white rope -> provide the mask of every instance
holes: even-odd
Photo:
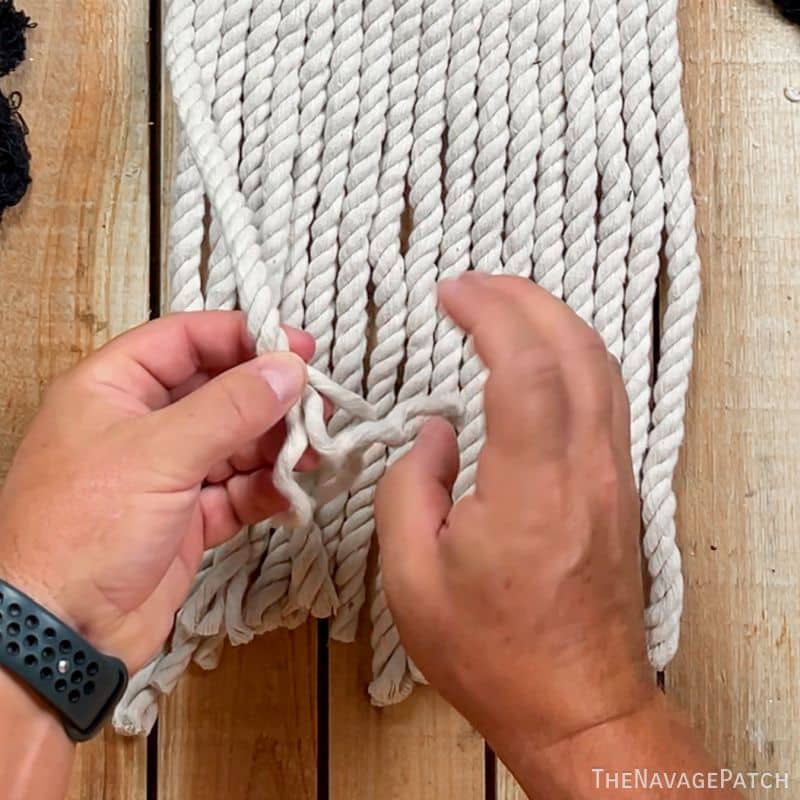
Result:
[[[405,350],[405,314],[407,295],[404,272],[404,260],[400,251],[400,222],[404,204],[404,184],[411,152],[413,114],[421,31],[421,0],[395,0],[393,7],[388,78],[388,108],[376,196],[377,203],[371,223],[367,259],[372,270],[373,300],[375,307],[375,344],[370,353],[367,380],[367,400],[382,414],[387,412],[394,402],[398,372]],[[344,525],[335,556],[335,579],[340,605],[330,630],[331,636],[341,641],[354,641],[359,613],[366,599],[365,578],[369,548],[374,528],[372,508],[376,485],[385,468],[386,449],[378,443],[366,452],[361,474],[348,500]]]
[[[479,125],[475,163],[475,198],[473,208],[471,234],[471,262],[474,269],[489,273],[502,271],[502,239],[504,225],[507,145],[510,137],[508,127],[508,81],[510,69],[508,62],[508,35],[511,0],[484,0],[482,8],[477,93],[478,117]],[[460,373],[459,381],[465,406],[464,424],[459,433],[459,446],[461,454],[461,470],[454,488],[456,498],[462,496],[473,486],[484,432],[482,392],[485,377],[480,361],[468,342]]]
[[[565,29],[564,74],[567,124],[565,136],[566,156],[566,186],[564,212],[564,239],[565,249],[564,296],[571,308],[588,323],[593,319],[594,299],[592,290],[596,255],[595,223],[597,187],[597,139],[591,64],[591,31],[589,15],[590,7],[589,0],[565,0]]]
[[[339,235],[339,265],[337,277],[336,317],[332,372],[333,380],[353,391],[361,391],[364,375],[364,362],[367,350],[368,317],[367,308],[370,275],[369,252],[369,234],[378,205],[378,188],[380,160],[386,127],[386,114],[388,103],[393,9],[391,0],[365,0],[362,20],[363,38],[363,65],[359,91],[359,111],[355,129]],[[343,493],[318,509],[317,519],[330,563],[335,564],[348,494]],[[330,422],[330,429],[336,433],[346,422],[346,418],[337,412]],[[313,609],[316,616],[328,616],[330,612],[318,607]]]
[[[563,66],[564,46],[564,0],[540,0],[537,41],[539,56],[539,77],[537,87],[539,94],[542,119],[542,138],[537,170],[533,252],[534,280],[558,298],[563,296],[564,257],[563,222],[565,167],[565,148],[564,133],[566,125]]]
[[[642,0],[619,0],[623,74],[623,112],[633,193],[630,248],[624,302],[625,307],[622,370],[631,406],[631,432],[633,467],[638,482],[647,443],[647,434],[650,420],[653,305],[660,262],[661,235],[664,221],[663,196],[653,107],[647,31],[647,2]]]
[[[331,636],[351,642],[367,597],[365,581],[374,524],[372,509],[377,481],[430,414],[444,414],[457,423],[462,463],[454,497],[471,491],[483,438],[483,368],[469,341],[436,310],[435,281],[473,269],[531,277],[592,323],[621,364],[632,408],[632,456],[643,499],[644,549],[653,583],[646,619],[650,660],[661,669],[676,651],[683,587],[676,538],[672,479],[682,435],[699,280],[686,127],[681,107],[675,0],[169,0],[164,28],[165,56],[180,128],[167,259],[172,310],[241,307],[260,353],[288,346],[280,323],[306,328],[318,341],[304,400],[287,415],[287,437],[274,466],[274,483],[289,501],[291,512],[243,530],[229,542],[207,553],[167,645],[132,681],[114,719],[127,734],[150,729],[159,695],[171,691],[191,660],[208,669],[217,666],[225,639],[240,645],[265,630],[302,624],[309,616],[332,616]],[[371,606],[374,679],[369,690],[376,705],[397,702],[424,680],[401,645],[378,571]],[[667,289],[654,387],[651,391],[654,302],[663,242]],[[295,474],[294,465],[309,446],[320,454],[321,466],[312,473]],[[331,421],[324,420],[323,396],[335,407]]]
[[[643,513],[645,528],[643,547],[652,579],[650,603],[646,616],[650,661],[658,669],[664,669],[677,651],[683,592],[680,554],[676,545],[675,502],[672,481],[684,432],[683,421],[692,357],[693,327],[700,295],[700,268],[695,227],[695,212],[689,172],[689,142],[681,101],[681,68],[677,34],[677,0],[650,0],[649,35],[659,147],[666,205],[666,245],[668,288],[660,342],[660,355],[654,392],[654,406],[642,481]]]
[[[180,133],[173,185],[173,204],[170,217],[168,259],[170,307],[177,311],[193,311],[203,309],[203,300],[200,288],[200,273],[201,249],[204,237],[205,200],[202,179],[193,159],[185,135]],[[196,50],[198,63],[209,102],[213,101],[218,50],[220,44],[224,5],[223,0],[206,0],[195,7],[191,5],[170,9],[175,16],[174,29],[187,38],[193,37],[192,45]]]
[[[452,3],[447,0],[423,0],[419,76],[412,133],[413,139],[408,177],[412,224],[405,263],[407,288],[406,347],[403,382],[398,392],[398,402],[428,393],[431,376],[436,322],[436,293],[437,265],[443,233],[444,208],[441,193],[442,152],[445,123],[445,99],[452,13]],[[402,699],[414,681],[408,674],[410,667],[397,635],[389,610],[382,607],[383,593],[378,591],[371,615],[378,622],[373,631],[373,679],[369,690],[374,702],[380,705]],[[396,458],[404,451],[400,450],[393,454]]]
[[[595,278],[594,326],[603,339],[609,352],[617,359],[621,359],[623,346],[623,301],[631,223],[631,173],[627,162],[622,115],[622,86],[621,71],[622,57],[617,6],[615,0],[592,0],[591,11],[595,111],[598,149],[597,160],[601,194],[597,232],[597,266]]]

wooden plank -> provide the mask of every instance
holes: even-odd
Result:
[[[159,726],[158,800],[215,800],[220,797],[248,800],[283,798],[294,800],[316,800],[316,670],[315,637],[313,624],[294,631],[277,631],[238,648],[228,647],[217,670],[206,673],[193,666],[164,706]]]
[[[354,644],[332,643],[330,649],[330,741],[329,774],[330,800],[484,800],[484,743],[473,728],[429,688],[419,686],[409,699],[396,706],[380,709],[371,707],[366,689],[371,678],[371,655],[367,615],[363,615],[358,641]]]
[[[0,302],[0,348],[5,355],[3,380],[0,385],[0,471],[4,476],[15,448],[51,377],[67,368],[106,339],[148,318],[148,143],[147,4],[99,0],[26,0],[23,7],[40,25],[29,33],[29,61],[2,82],[3,92],[22,91],[24,115],[31,131],[34,182],[22,206],[7,212],[0,226],[0,268],[4,284]],[[142,741],[123,740],[106,731],[102,738],[80,748],[70,799],[144,800],[145,794],[145,747]]]
[[[483,800],[485,795],[484,743],[481,736],[456,712],[430,688],[418,686],[409,698],[397,705],[378,709],[371,704],[367,689],[372,677],[372,652],[370,644],[370,618],[367,604],[362,610],[356,642],[351,644],[331,642],[329,646],[329,717],[328,736],[329,740],[328,775],[330,800],[372,800],[376,797],[397,800]],[[367,576],[367,585],[373,587],[377,560],[373,554]]]
[[[800,369],[800,273],[797,266],[800,249],[800,106],[786,100],[785,88],[800,85],[799,31],[778,18],[771,3],[683,0],[680,17],[685,67],[685,99],[692,136],[694,173],[704,283],[687,423],[687,439],[678,479],[679,531],[688,583],[681,652],[667,672],[667,690],[689,709],[710,750],[731,769],[788,772],[800,780],[800,738],[796,735],[800,708],[797,665],[800,661],[800,594],[797,590],[797,566],[800,561],[797,521],[800,510]],[[759,800],[774,794],[759,788],[747,796]]]
[[[223,795],[240,800],[283,798],[290,800],[316,800],[317,671],[316,624],[311,622],[296,631],[276,631],[243,647],[226,649],[219,669],[206,673],[193,666],[170,697],[163,702],[158,734],[158,800],[214,800]],[[166,278],[166,261],[173,166],[177,153],[176,122],[166,75],[162,87],[161,148],[161,225],[162,311],[168,310],[169,295]]]
[[[525,800],[527,796],[508,769],[503,764],[499,762],[497,771],[496,792],[497,800]]]

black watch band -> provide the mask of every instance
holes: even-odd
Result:
[[[100,731],[127,686],[128,674],[123,662],[100,652],[55,616],[28,596],[0,579],[0,667],[5,667],[33,689],[59,713],[68,736],[74,741],[85,741]]]

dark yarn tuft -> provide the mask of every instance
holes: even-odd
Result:
[[[775,0],[775,2],[785,17],[796,24],[800,24],[800,0]]]
[[[28,16],[22,11],[18,10],[14,7],[13,0],[0,0],[0,76],[6,75],[15,69],[25,58],[26,46],[26,29],[34,26]]]
[[[5,209],[19,203],[25,193],[30,182],[30,154],[25,140],[28,130],[19,110],[21,99],[19,93],[12,93],[8,99],[0,91],[0,220]]]

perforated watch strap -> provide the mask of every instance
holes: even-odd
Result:
[[[7,668],[33,689],[61,715],[67,733],[74,742],[87,740],[100,730],[124,691],[128,677],[125,665],[119,660],[99,652],[77,633],[27,595],[0,579],[0,666]]]

